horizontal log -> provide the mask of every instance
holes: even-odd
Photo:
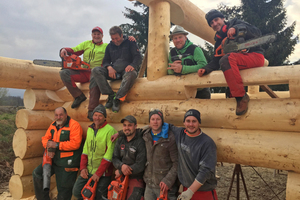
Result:
[[[295,133],[291,132],[269,131],[238,130],[226,129],[202,128],[203,132],[209,135],[215,142],[217,146],[217,157],[219,162],[237,163],[239,164],[269,168],[283,170],[290,170],[299,173],[300,171],[300,161],[299,157],[300,153],[300,132]]]
[[[16,157],[20,157],[22,159],[41,157],[43,154],[44,149],[42,145],[41,138],[45,135],[46,131],[47,130],[26,130],[18,128],[16,131],[13,138],[13,149]]]
[[[22,177],[23,176],[31,175],[33,171],[36,167],[42,163],[42,157],[38,157],[26,159],[22,159],[18,157],[18,158],[15,159],[14,164],[14,174],[18,175]]]
[[[31,88],[42,89],[57,90],[64,86],[60,78],[59,72],[60,68],[40,66],[38,65],[34,65],[32,61],[15,59],[10,58],[0,57],[0,87],[11,88],[15,88],[22,89]]]
[[[140,124],[148,124],[148,113],[151,108],[158,108],[162,110],[164,114],[165,121],[177,125],[182,125],[183,117],[186,111],[192,108],[197,109],[201,112],[202,124],[203,127],[235,129],[250,130],[263,130],[286,131],[292,131],[296,132],[300,130],[300,123],[298,123],[300,116],[300,100],[296,99],[250,99],[248,111],[244,116],[238,116],[235,114],[236,104],[236,100],[232,98],[230,99],[190,99],[186,101],[175,100],[171,101],[139,101],[125,102],[121,103],[121,108],[118,113],[114,113],[110,110],[107,110],[107,119],[108,123],[118,123],[124,116],[129,115],[135,116]],[[88,103],[86,100],[78,109],[71,109],[70,104],[65,106],[69,115],[74,119],[78,121],[87,121],[87,107]]]
[[[64,103],[64,101],[58,97],[54,91],[48,90],[42,90],[26,89],[24,95],[24,105],[26,109],[35,110],[53,110],[58,107],[62,106]]]
[[[151,108],[160,108],[164,113],[165,121],[177,125],[182,125],[183,117],[186,111],[191,108],[197,109],[201,112],[202,124],[203,127],[236,129],[253,130],[296,131],[297,132],[300,128],[300,124],[298,123],[300,110],[300,100],[296,99],[251,99],[249,103],[249,110],[244,116],[237,116],[235,113],[236,103],[235,99],[190,99],[186,101],[181,100],[165,101],[142,101],[122,102],[120,111],[118,113],[114,113],[109,109],[107,109],[107,119],[108,123],[119,123],[122,118],[127,115],[131,115],[135,116],[140,124],[148,124],[148,113]],[[53,111],[31,111],[25,110],[27,117],[31,120],[25,119],[23,121],[28,123],[21,127],[29,127],[32,129],[47,129],[52,121],[48,116],[54,116]],[[87,111],[88,101],[84,101],[77,109],[71,109],[71,102],[64,103],[64,106],[67,110],[69,116],[79,122],[89,122],[87,115]],[[42,121],[44,123],[37,123],[39,119],[47,119]],[[18,123],[16,123],[19,128]]]
[[[9,185],[9,190],[13,198],[16,199],[27,198],[32,196],[35,195],[34,191],[33,180],[32,175],[25,176],[21,177],[18,175],[14,175],[10,178]],[[56,185],[55,179],[55,175],[51,177],[50,189],[52,190]]]
[[[30,129],[38,130],[43,129],[47,129],[52,121],[54,120],[54,112],[52,111],[34,111],[26,109],[22,109],[18,111],[16,115],[16,124],[17,128]]]
[[[293,172],[289,171],[288,174],[286,189],[286,200],[300,200],[300,174],[298,173]]]

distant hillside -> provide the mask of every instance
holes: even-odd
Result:
[[[0,106],[24,106],[23,99],[21,97],[11,96],[6,96],[1,98],[0,99]]]

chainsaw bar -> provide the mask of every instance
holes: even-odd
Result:
[[[273,42],[276,38],[276,35],[274,34],[268,34],[270,35],[266,35],[255,39],[249,40],[246,42],[239,44],[237,44],[238,48],[238,52],[240,50],[246,49],[257,46],[267,43]]]
[[[46,66],[55,67],[62,67],[62,62],[60,61],[44,60],[35,59],[34,61],[33,59],[33,64]]]

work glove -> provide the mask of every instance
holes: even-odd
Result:
[[[187,190],[183,192],[178,196],[177,200],[190,200],[194,194],[194,192],[193,192],[188,188]]]

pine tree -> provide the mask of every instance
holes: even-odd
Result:
[[[149,8],[145,5],[137,1],[135,3],[134,1],[134,6],[142,8],[143,11],[141,12],[125,7],[126,12],[123,12],[124,16],[127,18],[132,20],[134,22],[131,24],[127,23],[125,24],[121,24],[120,26],[125,34],[134,36],[136,40],[140,50],[142,54],[144,54],[147,47],[148,37],[148,30]]]

